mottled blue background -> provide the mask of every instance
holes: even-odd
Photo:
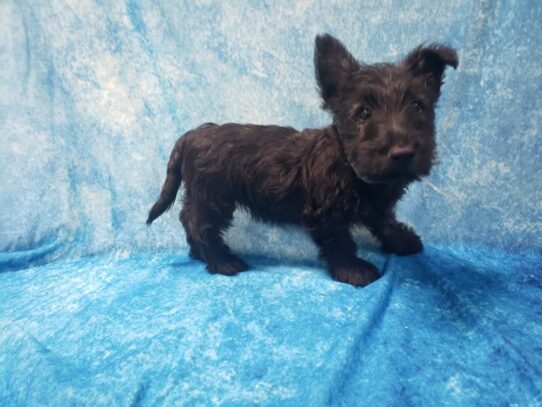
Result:
[[[2,405],[65,404],[111,405],[148,404],[296,405],[457,404],[542,403],[542,61],[542,3],[534,1],[373,2],[353,1],[80,1],[5,1],[0,1],[0,301],[0,400]],[[395,60],[423,41],[442,41],[459,49],[460,69],[448,71],[438,114],[439,165],[425,182],[414,185],[400,206],[400,216],[414,226],[426,241],[426,253],[408,258],[384,257],[364,231],[357,231],[361,254],[382,267],[384,278],[362,291],[330,280],[315,259],[315,247],[301,231],[260,225],[239,213],[227,237],[233,248],[247,256],[255,270],[235,278],[206,275],[201,264],[187,260],[183,231],[177,219],[178,204],[149,229],[144,223],[149,206],[158,195],[170,149],[179,135],[204,121],[243,122],[314,127],[327,125],[331,118],[319,108],[312,63],[314,35],[330,31],[365,63]]]

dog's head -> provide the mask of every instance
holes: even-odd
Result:
[[[332,112],[341,144],[347,159],[359,178],[368,183],[381,183],[396,180],[410,181],[429,174],[435,155],[435,108],[438,100],[446,66],[458,67],[457,53],[451,48],[436,44],[419,46],[398,64],[384,64],[366,65],[359,63],[337,39],[325,33],[316,37],[315,58],[316,76],[325,108]]]

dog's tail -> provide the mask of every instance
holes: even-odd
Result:
[[[167,175],[160,194],[160,197],[152,207],[149,213],[146,223],[149,225],[172,206],[174,202],[182,180],[181,167],[182,161],[180,143],[178,143],[172,151],[168,162],[167,171]]]

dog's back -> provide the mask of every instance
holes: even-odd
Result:
[[[314,135],[305,132],[301,133],[290,127],[232,124],[220,125],[207,124],[186,134],[179,144],[183,157],[182,170],[186,196],[196,199],[208,201],[218,199],[236,204],[249,209],[254,216],[263,220],[279,223],[298,223],[303,204],[303,160],[314,141]]]

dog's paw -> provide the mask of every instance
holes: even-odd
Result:
[[[386,252],[398,255],[410,255],[423,251],[423,244],[419,236],[405,225],[401,225],[394,229],[382,242],[382,250]]]
[[[207,271],[212,274],[220,274],[230,276],[236,275],[237,273],[245,271],[249,269],[249,267],[243,260],[236,256],[232,256],[226,260],[219,262],[207,263]]]
[[[380,275],[377,268],[372,264],[366,261],[357,258],[357,261],[351,265],[339,267],[333,270],[333,276],[335,280],[341,282],[356,286],[364,287],[379,279]]]

